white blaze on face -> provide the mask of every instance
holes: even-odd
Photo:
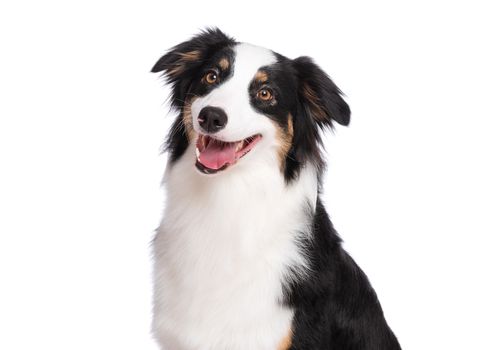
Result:
[[[270,119],[253,109],[250,102],[249,86],[255,75],[261,67],[270,65],[276,62],[276,58],[271,50],[248,44],[239,44],[234,48],[235,54],[235,60],[232,68],[233,74],[230,78],[211,91],[208,95],[198,98],[192,103],[191,107],[193,127],[196,131],[200,131],[197,119],[200,111],[205,107],[210,106],[222,108],[226,112],[228,119],[228,123],[224,129],[212,136],[221,140],[231,142],[241,140],[256,134],[262,134],[263,138],[261,143],[273,142],[275,132],[275,128]]]

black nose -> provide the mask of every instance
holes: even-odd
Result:
[[[205,131],[209,133],[213,133],[217,132],[225,127],[227,123],[227,116],[225,112],[221,108],[208,106],[202,109],[198,117],[198,121],[201,128]]]

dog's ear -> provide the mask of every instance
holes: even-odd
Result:
[[[234,44],[234,39],[229,37],[217,28],[208,28],[203,31],[189,40],[173,47],[163,56],[159,59],[153,67],[151,72],[163,72],[170,81],[176,80],[191,69],[199,66],[215,51],[223,47]]]
[[[189,40],[182,43],[170,49],[165,55],[160,58],[152,68],[151,72],[162,72],[167,81],[172,87],[172,92],[170,98],[172,107],[179,109],[182,107],[190,87],[195,76],[200,67],[211,57],[213,53],[227,46],[231,46],[235,43],[234,39],[227,36],[216,27],[211,29],[206,29]]]
[[[293,64],[296,70],[299,82],[299,96],[300,100],[304,105],[306,110],[315,121],[322,127],[326,125],[331,126],[333,120],[340,124],[345,126],[349,124],[350,118],[350,109],[348,105],[342,97],[342,93],[325,72],[319,67],[308,57],[303,56],[293,60]]]

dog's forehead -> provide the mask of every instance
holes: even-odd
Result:
[[[234,47],[235,55],[234,70],[234,78],[241,80],[248,80],[252,79],[260,68],[266,66],[276,63],[277,59],[273,51],[262,47],[246,43],[240,43]]]

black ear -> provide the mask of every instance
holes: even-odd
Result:
[[[188,70],[202,63],[205,59],[209,57],[211,53],[225,46],[231,45],[235,42],[233,38],[229,37],[217,28],[208,28],[203,31],[189,40],[173,47],[165,55],[160,58],[152,68],[151,72],[164,72],[169,79],[175,79]]]
[[[305,105],[306,109],[315,121],[321,126],[327,125],[331,126],[333,120],[342,125],[348,125],[350,120],[350,109],[348,105],[342,97],[342,93],[325,72],[312,61],[311,58],[302,56],[294,60],[293,63],[296,70],[299,82],[299,97],[301,102]]]
[[[175,108],[180,109],[183,105],[192,82],[199,68],[217,51],[228,46],[232,46],[235,42],[234,39],[227,36],[217,28],[210,29],[208,28],[192,38],[170,49],[165,55],[160,58],[152,68],[151,72],[163,72],[167,82],[171,85],[172,89],[170,98],[171,104]]]

